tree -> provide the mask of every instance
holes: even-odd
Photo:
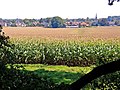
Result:
[[[115,25],[120,26],[120,20],[116,21],[115,20]]]
[[[104,75],[115,72],[115,71],[119,71],[120,69],[120,58],[119,60],[111,62],[107,64],[99,66],[93,69],[92,71],[85,75],[81,78],[75,82],[71,84],[68,90],[79,90],[85,86],[85,85],[89,83],[93,80],[103,75]]]
[[[105,18],[101,18],[103,19],[98,20],[98,24],[102,26],[108,26],[109,24],[107,19]]]
[[[52,28],[61,28],[65,27],[64,22],[62,18],[58,16],[56,16],[52,18],[51,23]]]
[[[10,44],[9,40],[8,42],[9,36],[5,36],[4,32],[2,32],[2,27],[0,24],[0,53],[1,51],[0,56],[0,71],[5,69],[5,65],[9,63],[10,64],[12,64],[12,58],[15,56],[8,50],[11,50],[9,49],[13,47],[12,44]],[[10,57],[10,58],[9,59],[9,57]]]
[[[108,5],[113,5],[114,1],[115,1],[119,2],[120,0],[108,0]]]
[[[85,75],[81,78],[76,81],[77,82],[72,83],[68,89],[69,90],[79,90],[85,86],[85,85],[89,83],[93,80],[103,75],[104,75],[118,71],[120,71],[120,59],[119,59],[116,61],[110,62],[110,63],[99,66],[93,69],[92,71]],[[113,5],[113,2],[117,0],[115,0],[108,0],[108,4],[111,5]],[[116,1],[119,2],[120,0],[118,0]]]

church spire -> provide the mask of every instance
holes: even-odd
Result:
[[[98,19],[97,16],[97,12],[95,17],[96,21]]]

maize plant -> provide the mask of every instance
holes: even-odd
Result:
[[[59,65],[77,66],[89,66],[94,64],[97,65],[104,64],[115,60],[119,58],[120,58],[120,41],[118,40],[112,40],[104,41],[106,40],[90,41],[74,41],[70,40],[66,41],[62,40],[49,40],[33,39],[18,39],[20,40],[13,38],[15,39],[11,39],[11,42],[15,44],[15,48],[11,50],[12,54],[13,52],[15,56],[14,62],[15,60],[15,63],[23,63],[38,64],[38,63],[42,64]]]

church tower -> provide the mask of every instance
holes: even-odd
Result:
[[[99,19],[97,18],[97,14],[96,12],[95,20]]]

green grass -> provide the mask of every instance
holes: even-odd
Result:
[[[93,65],[92,67],[71,67],[59,65],[54,66],[52,65],[35,64],[20,64],[26,69],[24,70],[31,71],[39,76],[41,76],[51,80],[52,79],[54,83],[59,84],[63,83],[67,84],[71,84],[72,83],[78,79],[85,74],[89,72],[93,69]]]

